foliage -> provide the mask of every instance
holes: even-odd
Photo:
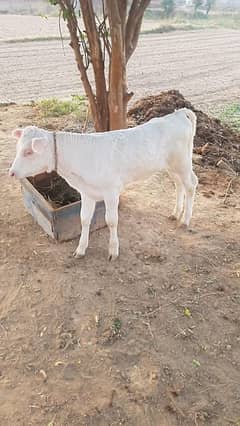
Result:
[[[197,10],[194,14],[193,18],[195,19],[193,20],[207,20],[208,17],[206,13],[202,10]]]
[[[82,117],[86,110],[86,99],[84,96],[72,95],[71,100],[60,100],[56,98],[44,99],[36,103],[40,113],[44,118],[51,117],[57,117],[70,114],[74,114],[77,117]]]
[[[141,33],[144,34],[151,34],[166,33],[176,31],[189,31],[198,29],[202,29],[203,28],[199,25],[184,23],[178,23],[174,21],[169,24],[170,25],[164,24],[162,25],[149,30],[146,30]]]
[[[175,6],[175,0],[162,0],[162,5],[164,13],[164,17],[168,18],[173,15],[174,10]]]
[[[240,103],[233,103],[223,107],[222,111],[218,114],[220,120],[224,122],[234,129],[235,130],[240,132]]]
[[[195,17],[199,12],[200,14],[199,9],[204,9],[207,16],[214,5],[216,0],[206,0],[206,2],[203,1],[205,0],[193,0],[194,9],[194,13]]]
[[[193,0],[194,10],[194,14],[196,14],[196,13],[201,6],[203,6],[203,0]]]
[[[214,5],[215,4],[215,0],[207,0],[206,3],[206,10],[207,16]]]
[[[173,17],[169,19],[160,19],[160,25],[156,27],[156,19],[159,23],[159,16],[157,13],[158,18],[157,20],[153,14],[152,21],[152,29],[148,29],[142,32],[143,34],[154,33],[160,33],[173,31],[180,30],[193,30],[215,28],[221,28],[240,29],[240,13],[226,14],[212,14],[208,15],[201,13],[199,17],[199,11],[196,16],[188,15],[183,13],[175,12]]]
[[[62,37],[58,36],[35,36],[31,37],[17,38],[3,40],[4,43],[10,43],[14,44],[16,43],[20,43],[37,42],[47,41],[64,40],[69,40],[69,37],[65,36]]]
[[[57,0],[49,0],[49,2],[50,4],[55,6],[59,4],[59,1]]]
[[[112,332],[114,336],[119,336],[121,331],[122,326],[122,322],[119,318],[115,318],[113,319],[112,328]]]

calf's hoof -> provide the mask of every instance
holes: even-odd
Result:
[[[119,255],[119,243],[117,242],[113,242],[109,244],[108,251],[108,259],[109,261],[113,261],[117,259]]]
[[[177,221],[177,217],[173,214],[172,213],[169,217],[168,215],[168,220],[171,221]]]
[[[83,258],[85,255],[85,251],[83,252],[82,250],[82,252],[78,250],[77,250],[73,253],[73,257],[76,258]]]
[[[115,261],[118,257],[118,253],[117,255],[111,254],[108,255],[108,260],[111,261]]]
[[[184,223],[180,223],[178,226],[178,230],[179,229],[184,231],[188,229],[188,225]]]
[[[116,247],[109,250],[108,260],[110,261],[114,261],[118,258],[119,254],[119,249],[118,247],[116,248]]]
[[[185,231],[192,234],[196,234],[197,232],[197,231],[190,227],[191,226],[183,223],[181,223],[178,227],[178,229]]]

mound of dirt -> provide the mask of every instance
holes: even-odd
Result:
[[[195,108],[190,102],[186,100],[180,92],[176,90],[170,90],[155,96],[154,95],[143,98],[136,102],[128,112],[128,119],[132,125],[141,124],[155,117],[160,117],[173,112],[177,109],[185,107],[192,109],[197,114],[197,130],[194,142],[194,152],[202,156],[202,165],[209,166],[216,166],[220,160],[225,160],[235,172],[240,172],[240,133],[235,132],[227,126],[222,123],[218,119],[210,117],[205,113]]]

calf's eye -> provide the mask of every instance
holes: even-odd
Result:
[[[33,151],[30,149],[26,150],[24,152],[24,157],[25,157],[29,156],[33,154]]]

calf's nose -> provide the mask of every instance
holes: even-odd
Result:
[[[14,171],[10,168],[9,171],[9,176],[14,177],[15,175]]]

